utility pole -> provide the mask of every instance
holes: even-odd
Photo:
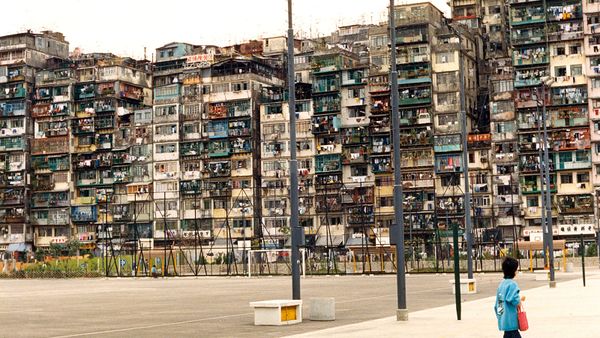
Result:
[[[396,61],[396,49],[395,10],[394,0],[390,0],[389,11],[390,48],[391,107],[393,145],[394,175],[394,204],[396,235],[396,267],[397,297],[397,304],[396,319],[399,321],[408,321],[408,312],[406,302],[406,291],[404,245],[404,226],[402,196],[402,187],[399,121],[398,110],[398,75]]]
[[[287,55],[288,89],[288,103],[290,134],[290,192],[291,214],[290,222],[291,234],[291,254],[292,276],[292,293],[293,299],[297,300],[301,299],[300,284],[300,272],[299,268],[300,260],[300,251],[299,253],[300,237],[299,216],[298,175],[296,130],[295,93],[294,58],[294,39],[292,15],[292,0],[288,0],[288,28],[287,47],[288,51]]]
[[[545,251],[547,245],[547,249],[550,277],[549,287],[554,288],[556,285],[554,267],[554,253],[553,244],[552,221],[552,208],[550,184],[549,165],[548,142],[548,136],[546,122],[546,103],[545,99],[546,95],[546,87],[547,83],[542,78],[542,98],[543,102],[542,117],[543,134],[544,156],[545,185],[546,215],[546,224],[543,225],[543,229],[546,241]]]
[[[473,279],[473,268],[472,255],[473,239],[471,213],[471,201],[469,181],[468,158],[468,144],[467,140],[468,136],[467,127],[466,101],[465,94],[464,71],[464,56],[462,42],[462,35],[450,25],[451,28],[457,36],[459,41],[459,73],[460,107],[461,132],[462,136],[462,156],[464,179],[464,201],[465,223],[465,227],[467,246],[467,269],[469,279]]]

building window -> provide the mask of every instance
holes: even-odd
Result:
[[[530,207],[538,207],[539,205],[538,197],[536,196],[534,197],[527,197],[527,206]]]
[[[456,93],[452,92],[453,93],[439,93],[437,99],[438,105],[442,106],[449,105],[453,105],[457,104],[457,97]]]
[[[582,75],[582,65],[578,64],[580,65],[572,65],[570,66],[571,76],[577,76]]]
[[[589,174],[587,173],[577,173],[577,183],[589,183]]]
[[[560,176],[562,185],[563,184],[569,184],[573,183],[573,178],[571,173],[567,174],[561,174]]]
[[[379,207],[389,207],[393,206],[393,197],[379,197],[378,200]]]
[[[445,63],[449,63],[454,62],[454,52],[443,52],[441,53],[437,53],[436,56],[436,63],[441,64]]]
[[[576,161],[579,162],[587,162],[589,159],[587,152],[588,151],[576,151]]]
[[[569,46],[569,54],[572,55],[581,54],[581,44],[574,44]]]

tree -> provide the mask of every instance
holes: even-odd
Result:
[[[80,247],[80,242],[76,239],[71,239],[66,242],[64,246],[64,250],[68,256],[73,256],[77,255],[78,252]]]

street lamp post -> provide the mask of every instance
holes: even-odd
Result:
[[[550,279],[549,286],[551,287],[555,287],[554,256],[552,225],[552,214],[551,191],[550,186],[549,163],[548,136],[546,122],[546,103],[545,99],[546,95],[546,86],[552,83],[552,80],[548,81],[548,78],[542,77],[542,100],[543,104],[542,115],[543,139],[543,146],[544,164],[543,162],[545,177],[545,187],[544,191],[545,195],[546,218],[546,222],[543,226],[543,232],[546,243],[544,249],[548,255],[548,259]]]
[[[398,75],[396,61],[396,38],[394,4],[394,0],[390,0],[389,11],[390,51],[391,108],[393,145],[394,181],[394,203],[396,235],[395,239],[396,243],[396,256],[397,306],[396,317],[398,321],[408,321],[408,312],[406,304],[406,285],[404,265],[404,227],[402,197],[402,184],[401,171],[399,119],[398,112]]]
[[[290,217],[291,241],[292,290],[293,299],[297,300],[301,299],[300,284],[300,271],[299,267],[300,261],[300,256],[299,247],[301,238],[299,223],[298,168],[296,142],[296,121],[295,98],[294,56],[294,38],[292,16],[292,0],[288,0],[288,25],[287,48],[287,61],[288,95],[288,105],[290,133],[290,195],[291,213]]]

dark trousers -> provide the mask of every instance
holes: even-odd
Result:
[[[518,330],[513,330],[515,331],[505,331],[504,334],[503,338],[521,338],[521,336]]]

